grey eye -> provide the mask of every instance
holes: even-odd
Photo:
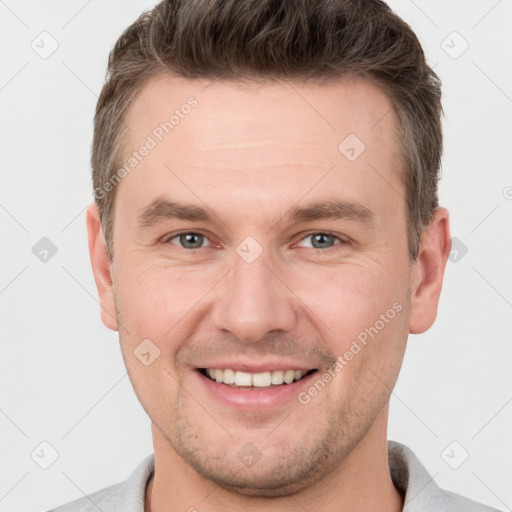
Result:
[[[173,238],[178,238],[180,244],[183,248],[190,249],[194,249],[201,248],[204,242],[205,237],[203,235],[196,233],[187,233],[179,235]]]
[[[311,240],[311,244],[306,245],[306,247],[312,247],[318,249],[322,249],[329,248],[336,244],[336,241],[340,239],[333,235],[327,233],[323,233],[319,232],[320,233],[315,233],[307,236],[301,241],[299,245],[302,245],[305,241],[309,239]]]
[[[322,248],[331,247],[335,242],[335,237],[332,235],[321,233],[317,233],[319,234],[312,235],[312,245],[316,248]]]

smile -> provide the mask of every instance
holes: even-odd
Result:
[[[213,381],[227,385],[234,388],[272,388],[278,386],[291,384],[301,380],[307,375],[316,371],[316,369],[306,370],[283,370],[265,371],[256,373],[252,373],[227,369],[199,368],[198,371],[203,375]]]

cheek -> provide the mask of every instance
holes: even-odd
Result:
[[[136,338],[151,338],[164,350],[168,351],[171,347],[163,346],[163,339],[167,345],[171,339],[180,339],[178,333],[182,333],[190,318],[196,316],[203,306],[203,300],[219,279],[218,271],[212,268],[199,270],[184,266],[179,267],[160,262],[141,263],[136,261],[127,261],[120,269],[119,275],[123,278],[117,281],[116,290],[116,298],[122,321],[126,326],[134,343]]]
[[[348,343],[361,332],[378,322],[377,327],[382,327],[381,315],[385,315],[384,321],[393,316],[392,324],[402,320],[395,310],[404,309],[407,292],[407,282],[404,278],[405,272],[389,262],[367,260],[356,263],[344,264],[337,268],[316,266],[308,272],[301,273],[301,278],[295,282],[294,290],[305,306],[304,311],[315,324],[320,326],[326,340],[333,340],[333,349],[343,350]]]
[[[334,386],[330,387],[330,399],[334,402],[344,402],[351,397],[366,401],[374,393],[372,400],[384,400],[389,395],[388,390],[396,381],[407,339],[408,327],[407,280],[403,277],[407,274],[391,261],[374,261],[367,260],[363,263],[342,266],[336,270],[323,268],[307,273],[296,293],[306,305],[305,314],[320,331],[325,342],[338,361],[333,381]]]

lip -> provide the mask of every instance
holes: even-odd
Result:
[[[267,389],[261,388],[234,388],[229,386],[212,380],[204,375],[197,368],[193,373],[198,380],[198,385],[206,388],[208,394],[217,402],[236,410],[245,411],[256,411],[258,412],[269,411],[277,407],[292,403],[293,401],[298,402],[298,395],[304,389],[310,386],[311,381],[317,378],[318,371],[313,372],[299,380],[289,384],[278,385]]]

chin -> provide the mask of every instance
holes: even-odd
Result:
[[[289,462],[285,467],[277,465],[262,467],[256,472],[253,468],[248,468],[244,471],[224,471],[218,467],[193,467],[197,472],[206,479],[226,490],[240,495],[257,497],[272,498],[291,496],[301,491],[323,476],[326,469],[323,465],[317,465],[312,467],[290,468]]]

